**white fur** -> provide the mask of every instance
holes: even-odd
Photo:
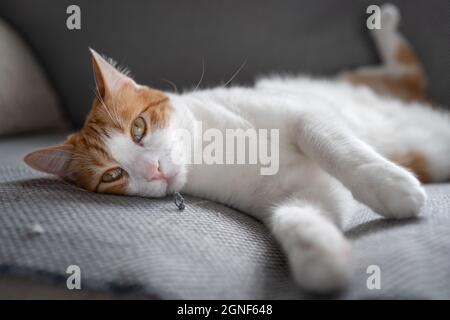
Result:
[[[353,197],[385,217],[404,218],[418,215],[425,199],[425,193],[417,180],[411,173],[386,159],[385,156],[415,150],[424,153],[429,161],[431,174],[436,182],[450,177],[450,120],[447,114],[434,111],[429,107],[417,103],[407,104],[395,99],[378,96],[368,89],[355,87],[341,82],[303,78],[274,78],[261,80],[254,88],[220,88],[170,96],[173,110],[170,127],[145,138],[144,146],[149,155],[160,161],[164,170],[179,172],[178,179],[169,191],[162,181],[147,182],[134,173],[137,168],[132,161],[142,156],[142,150],[127,137],[113,136],[109,145],[113,156],[131,175],[130,193],[153,197],[179,190],[194,195],[214,200],[237,208],[260,219],[268,224],[288,255],[295,279],[306,288],[317,291],[327,291],[342,286],[348,276],[349,264],[348,244],[336,226],[345,212],[352,210]],[[223,130],[243,125],[258,128],[280,128],[280,171],[274,176],[262,176],[248,165],[175,165],[169,160],[170,148],[183,148],[171,139],[171,130],[182,127],[194,132],[193,119],[201,120],[208,127]]]
[[[413,150],[424,154],[430,165],[430,173],[434,181],[441,181],[450,177],[450,116],[418,103],[405,103],[395,99],[377,95],[367,88],[353,86],[345,82],[297,77],[273,77],[259,80],[254,88],[219,88],[169,95],[173,109],[169,128],[158,130],[144,139],[144,149],[135,145],[128,136],[113,135],[108,143],[112,156],[130,175],[129,194],[158,197],[177,190],[220,202],[239,209],[263,221],[269,226],[287,254],[296,281],[304,287],[319,292],[337,289],[344,285],[350,271],[349,245],[338,228],[342,215],[352,211],[354,198],[385,217],[404,218],[418,215],[426,197],[423,189],[417,179],[410,172],[388,160],[389,155],[400,155]],[[277,175],[262,176],[251,165],[177,165],[169,157],[174,148],[183,156],[189,152],[175,139],[174,131],[182,127],[195,135],[194,120],[202,121],[205,128],[217,128],[225,134],[225,128],[280,129],[280,168]],[[159,160],[164,171],[177,174],[176,181],[170,186],[160,181],[146,182],[139,173],[139,158],[144,156]],[[388,52],[393,44],[388,41]]]

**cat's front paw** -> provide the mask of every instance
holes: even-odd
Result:
[[[324,241],[313,242],[307,245],[299,245],[291,254],[289,258],[293,275],[297,283],[304,289],[313,293],[324,294],[336,292],[344,288],[347,284],[349,280],[351,271],[350,249],[350,245],[344,237],[336,232],[332,232],[327,237],[320,239]]]
[[[426,194],[424,189],[414,175],[401,167],[388,163],[389,164],[368,165],[358,169],[362,177],[359,189],[355,191],[355,197],[367,205],[382,216],[399,219],[413,217],[418,215],[426,200]]]

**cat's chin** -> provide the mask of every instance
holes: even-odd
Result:
[[[177,192],[180,192],[186,182],[186,178],[182,175],[178,175],[173,178],[169,180],[162,181],[158,181],[159,186],[150,191],[140,191],[136,193],[140,196],[156,198],[161,198],[170,195],[172,195]]]

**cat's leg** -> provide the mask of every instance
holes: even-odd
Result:
[[[420,63],[412,47],[405,37],[399,32],[400,13],[397,7],[391,4],[386,4],[381,7],[381,29],[372,29],[371,33],[380,56],[384,65],[391,68],[392,72],[401,70],[408,67],[417,68],[421,67]]]
[[[333,110],[325,110],[321,112],[317,107],[312,110],[304,111],[297,116],[294,130],[295,138],[300,150],[327,172],[339,180],[344,186],[350,190],[354,198],[370,207],[376,212],[387,217],[404,218],[418,215],[426,197],[425,192],[420,183],[412,173],[385,158],[351,132],[345,125],[340,124],[339,117],[330,115]]]
[[[382,62],[381,66],[362,67],[352,71],[342,73],[341,77],[353,83],[366,85],[372,88],[379,93],[392,95],[408,101],[415,100],[429,102],[426,93],[426,76],[423,68],[414,50],[404,36],[399,32],[398,27],[400,20],[400,14],[398,8],[391,4],[384,4],[381,9],[381,29],[372,29],[371,33]]]
[[[281,245],[288,258],[291,271],[297,283],[304,288],[317,293],[324,293],[340,289],[347,283],[350,272],[350,246],[340,230],[327,218],[327,214],[318,203],[299,200],[277,207],[274,211],[268,224],[274,235]]]

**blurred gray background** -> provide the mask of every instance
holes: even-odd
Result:
[[[272,72],[300,72],[315,75],[328,75],[345,68],[378,63],[378,58],[365,28],[366,9],[369,4],[380,4],[385,1],[347,0],[270,0],[266,1],[250,0],[137,0],[133,1],[105,0],[88,1],[44,0],[35,1],[19,0],[1,0],[0,5],[0,16],[11,24],[28,42],[38,59],[42,63],[52,84],[58,92],[65,112],[74,127],[80,127],[90,107],[94,87],[88,47],[112,57],[122,65],[129,66],[136,81],[166,90],[174,90],[165,79],[175,83],[178,88],[191,88],[196,86],[202,76],[202,61],[205,65],[204,76],[200,87],[211,86],[226,82],[245,61],[242,71],[233,79],[233,84],[250,84],[256,75]],[[398,5],[403,17],[401,29],[413,44],[429,75],[430,96],[439,103],[450,106],[450,0],[415,1],[411,0],[388,1]],[[81,7],[81,30],[67,30],[66,25],[66,7],[74,3]]]

